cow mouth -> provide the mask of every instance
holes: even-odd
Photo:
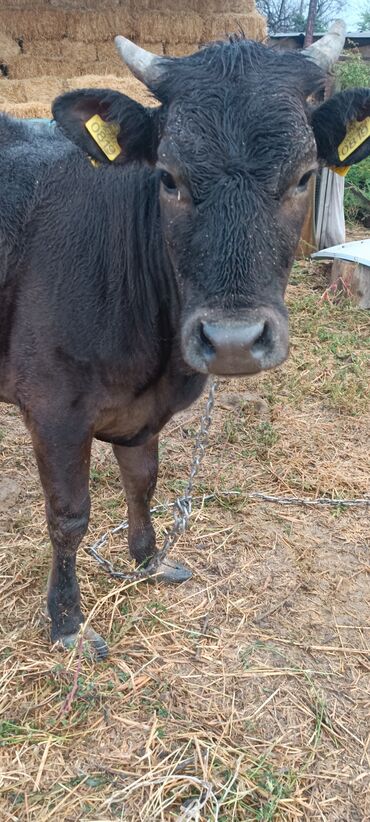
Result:
[[[260,309],[252,309],[242,315],[221,316],[211,312],[197,312],[189,317],[185,323],[182,333],[182,353],[187,364],[196,371],[206,374],[225,376],[246,376],[255,374],[278,366],[287,358],[289,346],[287,317],[274,309],[264,307]]]

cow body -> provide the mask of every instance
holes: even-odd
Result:
[[[156,484],[158,460],[158,432],[172,415],[194,401],[201,393],[207,374],[250,374],[280,364],[288,353],[288,336],[284,292],[307,205],[307,185],[319,159],[339,163],[336,148],[350,119],[366,116],[370,109],[370,92],[365,90],[335,103],[334,111],[324,105],[311,114],[306,98],[323,87],[324,74],[301,55],[276,54],[237,37],[186,58],[161,60],[146,82],[161,104],[150,110],[110,90],[85,90],[64,95],[53,106],[58,126],[27,125],[3,115],[0,120],[0,400],[18,405],[31,435],[46,500],[46,514],[54,554],[47,595],[52,638],[67,647],[74,642],[83,619],[75,570],[76,550],[87,528],[89,516],[89,466],[92,437],[112,443],[119,465],[128,505],[130,553],[138,563],[147,561],[157,550],[148,506]],[[97,113],[105,125],[113,122],[119,154],[111,164],[88,132],[85,124]],[[98,654],[105,656],[106,644],[90,627],[88,636]],[[140,50],[139,75],[146,59]],[[93,168],[90,156],[101,164]]]
[[[13,245],[3,252],[8,258],[7,269],[2,271],[4,299],[1,304],[1,326],[4,340],[0,357],[0,399],[6,402],[16,403],[25,415],[33,415],[37,404],[56,402],[84,415],[94,436],[116,444],[139,445],[157,433],[168,419],[195,399],[201,392],[206,377],[190,370],[182,360],[177,337],[180,324],[180,302],[160,240],[160,223],[157,191],[159,182],[148,167],[137,169],[101,167],[97,169],[60,133],[48,134],[38,145],[35,156],[27,157],[27,167],[17,165],[18,146],[14,146],[13,132],[17,130],[12,121],[3,115],[4,146],[1,163],[11,170],[9,186],[3,185],[0,200],[1,213],[10,213],[9,201],[14,195],[14,173],[19,176],[19,191],[26,173],[30,182],[24,195],[17,197],[11,219],[19,227]],[[19,253],[20,238],[25,253]],[[28,149],[27,144],[21,147],[24,154]]]

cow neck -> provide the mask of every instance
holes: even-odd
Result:
[[[163,237],[159,201],[159,176],[152,168],[140,166],[127,167],[124,176],[124,191],[125,211],[123,225],[122,249],[124,275],[121,281],[121,300],[126,307],[128,302],[131,309],[131,321],[136,333],[145,327],[146,345],[149,338],[159,333],[174,334],[178,326],[179,312],[179,294],[176,280]]]

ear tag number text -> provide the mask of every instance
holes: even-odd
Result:
[[[119,132],[119,125],[114,123],[107,123],[97,114],[85,122],[85,127],[106,157],[111,161],[115,160],[122,152],[121,148],[117,140],[117,136]]]
[[[354,121],[349,124],[345,138],[340,144],[338,148],[338,154],[340,161],[344,161],[348,157],[370,136],[370,116],[362,121]]]

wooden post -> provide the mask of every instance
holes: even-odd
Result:
[[[316,184],[316,178],[312,176],[309,186],[309,208],[302,228],[300,240],[296,254],[296,259],[303,259],[308,257],[317,250],[315,235],[315,225],[316,221],[315,214]]]
[[[304,44],[304,49],[313,44],[313,36],[317,10],[317,0],[310,0],[308,14],[306,32]]]

